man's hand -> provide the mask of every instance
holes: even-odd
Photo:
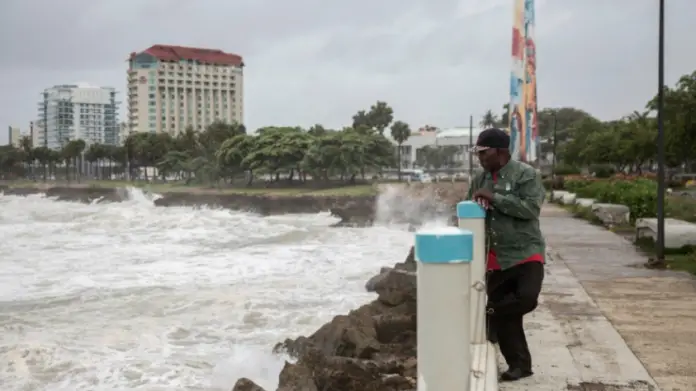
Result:
[[[493,196],[492,192],[489,190],[484,188],[478,190],[472,195],[472,199],[477,203],[484,209],[486,210],[490,209],[490,206],[492,202]]]
[[[474,193],[472,197],[474,200],[481,199],[485,200],[489,203],[491,203],[493,199],[493,194],[490,190],[483,188],[478,190]]]

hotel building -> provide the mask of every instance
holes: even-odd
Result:
[[[129,111],[128,126],[130,132],[165,132],[175,135],[190,126],[199,131],[215,121],[243,123],[243,60],[239,55],[226,53],[220,50],[161,45],[155,45],[143,51],[131,53],[129,60],[128,79],[128,107]]]

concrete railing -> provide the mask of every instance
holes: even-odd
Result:
[[[419,263],[417,279],[418,287],[418,336],[418,391],[435,390],[492,391],[498,389],[498,379],[496,353],[495,347],[487,341],[485,314],[486,295],[485,290],[486,255],[485,240],[485,212],[476,203],[465,201],[457,205],[459,228],[452,227],[423,230],[416,233],[415,256]]]

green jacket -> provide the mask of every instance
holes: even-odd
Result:
[[[471,200],[473,192],[481,188],[488,188],[494,195],[490,210],[486,214],[487,245],[494,250],[501,269],[506,269],[535,254],[545,255],[545,242],[541,233],[539,219],[541,207],[545,197],[545,193],[540,174],[530,165],[521,162],[510,160],[497,174],[497,180],[494,184],[492,173],[485,172],[476,175],[468,192],[467,199]]]

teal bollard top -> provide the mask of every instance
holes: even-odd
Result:
[[[462,201],[457,204],[456,210],[458,218],[463,219],[485,219],[485,210],[479,205],[475,202],[471,201]]]
[[[443,227],[441,228],[420,230],[416,233],[415,240],[415,257],[417,261],[426,264],[445,264],[468,263],[472,262],[473,256],[473,232],[453,227]]]

